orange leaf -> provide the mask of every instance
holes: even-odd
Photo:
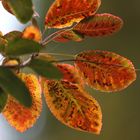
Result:
[[[63,80],[67,80],[68,81],[76,84],[83,85],[83,80],[80,76],[76,68],[77,67],[72,66],[74,65],[66,64],[57,64],[58,69],[62,72],[63,76]]]
[[[44,89],[45,98],[49,108],[55,117],[64,124],[72,128],[83,131],[99,134],[102,126],[102,115],[100,107],[97,101],[93,98],[79,86],[77,85],[79,84],[73,84],[67,81],[55,81],[51,80],[46,82]]]
[[[110,35],[120,30],[123,24],[123,20],[118,17],[111,14],[103,13],[105,14],[97,14],[93,16],[83,19],[82,21],[75,26],[73,30],[78,32],[84,35],[90,36],[92,37],[105,36]]]
[[[11,126],[15,127],[16,130],[20,132],[24,132],[25,131],[29,128],[33,126],[40,114],[42,109],[41,93],[41,89],[37,77],[33,75],[27,75],[22,73],[18,75],[25,83],[27,87],[28,87],[31,94],[33,103],[31,107],[29,108],[27,108],[22,105],[13,97],[9,95],[7,103],[5,109],[3,110],[3,114],[4,116],[11,125]]]
[[[42,38],[42,35],[39,29],[39,28],[36,27],[32,25],[29,26],[24,29],[22,38],[29,39],[33,40],[37,42],[40,42]]]
[[[135,69],[131,61],[119,55],[112,52],[93,50],[91,51],[86,51],[81,53],[77,55],[75,65],[78,67],[79,71],[85,79],[89,85],[95,89],[102,91],[109,92],[118,91],[123,89],[129,86],[136,78],[136,74]]]
[[[99,0],[55,0],[55,1],[50,8],[46,16],[45,22],[45,26],[51,28],[59,28],[70,27],[74,22],[78,22],[84,18],[90,16],[90,15],[94,15],[97,10],[99,7],[101,3],[101,1]]]
[[[82,41],[84,37],[82,36],[84,35],[74,32],[76,31],[71,30],[69,31],[67,31],[61,34],[53,40],[56,40],[54,41],[62,42],[66,42],[71,40],[74,41],[78,42]]]

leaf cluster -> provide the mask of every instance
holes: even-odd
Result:
[[[96,14],[96,13],[101,4],[101,0],[55,0],[46,14],[44,26],[44,32],[50,28],[54,28],[59,29],[48,36],[44,36],[39,27],[37,20],[36,12],[33,4],[31,0],[1,0],[3,6],[8,12],[12,14],[23,24],[30,22],[30,24],[22,31],[13,31],[4,35],[0,34],[0,52],[3,57],[3,62],[0,68],[0,110],[7,119],[11,125],[15,127],[18,131],[22,132],[28,129],[34,124],[40,113],[42,106],[40,85],[45,96],[46,102],[54,116],[64,124],[75,129],[99,134],[102,126],[102,112],[99,103],[90,95],[86,92],[85,87],[86,84],[95,89],[104,92],[116,92],[127,88],[136,78],[135,68],[130,60],[113,52],[94,50],[84,51],[77,54],[70,59],[59,60],[55,59],[51,53],[47,53],[42,50],[49,45],[49,42],[54,41],[65,43],[69,41],[74,41],[78,42],[83,41],[88,37],[102,37],[111,35],[117,32],[122,28],[123,22],[120,17],[108,13]],[[36,79],[29,75],[23,76],[23,72],[28,72],[36,75]],[[69,61],[73,61],[74,65],[67,64],[63,63]],[[33,114],[37,114],[33,118],[34,121],[31,120]],[[28,117],[23,115],[26,111]],[[18,114],[18,109],[23,113]],[[25,71],[25,68],[29,68],[29,71]],[[11,113],[10,104],[12,109],[13,113]],[[57,53],[53,55],[62,55]],[[19,108],[16,110],[16,105]],[[67,56],[69,54],[62,54]],[[26,123],[28,120],[30,123]]]

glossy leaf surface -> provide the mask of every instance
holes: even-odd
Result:
[[[78,22],[84,18],[90,16],[90,15],[94,15],[97,10],[99,7],[101,3],[101,1],[99,0],[55,0],[53,4],[51,6],[46,16],[45,22],[45,26],[47,27],[54,28],[62,28],[71,26],[74,22]]]
[[[119,91],[126,88],[127,87],[136,79],[136,74],[135,69],[131,61],[124,57],[119,55],[112,52],[93,50],[94,51],[89,51],[81,52],[81,53],[77,55],[75,63],[79,70],[79,71],[85,79],[90,86],[98,90],[108,92]]]
[[[83,131],[99,134],[101,129],[102,123],[102,115],[100,107],[96,100],[93,98],[79,86],[77,84],[73,84],[67,81],[47,81],[45,86],[44,88],[44,92],[47,104],[49,108],[55,117],[60,121],[66,125],[72,128]]]
[[[21,73],[20,72],[19,76],[25,83],[28,88],[30,92],[30,96],[32,97],[32,106],[29,108],[27,108],[20,104],[16,99],[11,96],[8,97],[8,100],[5,108],[3,112],[4,117],[5,117],[10,124],[10,125],[14,127],[17,131],[22,132],[26,131],[28,128],[32,127],[40,115],[42,108],[41,91],[41,89],[38,80],[36,76],[30,74],[28,75]],[[15,89],[16,91],[16,88]],[[20,92],[19,93],[20,95]]]

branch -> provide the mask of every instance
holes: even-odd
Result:
[[[46,45],[57,37],[61,35],[61,34],[65,32],[73,29],[78,23],[75,24],[71,27],[60,30],[53,33],[47,37],[42,41],[42,45],[45,46]]]

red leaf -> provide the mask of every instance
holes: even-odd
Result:
[[[75,64],[79,69],[79,71],[85,79],[90,86],[98,90],[108,92],[118,91],[123,89],[129,86],[136,78],[136,74],[135,69],[131,61],[119,55],[112,52],[102,51],[97,51],[92,50],[94,51],[86,51],[81,53],[77,55]]]
[[[67,31],[61,34],[53,40],[56,40],[54,41],[62,42],[66,42],[71,40],[74,41],[79,42],[83,40],[84,38],[84,36],[80,34],[75,32],[76,31],[71,30],[69,31]]]
[[[82,78],[80,76],[76,68],[77,67],[72,66],[74,65],[66,64],[57,64],[58,69],[62,72],[63,76],[63,80],[67,80],[67,81],[81,85],[83,85],[83,81],[84,82]]]
[[[84,35],[90,36],[92,37],[105,36],[110,35],[114,33],[119,31],[121,28],[123,24],[123,20],[118,17],[111,14],[103,13],[105,14],[97,14],[95,15],[84,19],[79,23],[75,26],[73,30],[78,32]]]
[[[10,13],[13,14],[13,12],[9,5],[6,1],[7,0],[2,0],[2,4],[5,9],[6,10]]]
[[[94,15],[97,10],[99,7],[101,3],[101,1],[99,0],[55,0],[55,1],[50,8],[46,16],[45,22],[45,26],[47,27],[54,28],[62,28],[71,26],[74,22],[78,22],[84,18],[90,16],[90,15]]]

